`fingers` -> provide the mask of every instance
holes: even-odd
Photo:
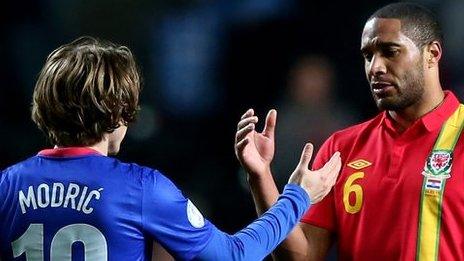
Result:
[[[314,194],[314,198],[312,199],[314,203],[318,202],[324,198],[331,190],[335,184],[340,171],[342,165],[341,160],[340,154],[337,150],[332,156],[329,160],[322,168],[313,172],[313,173],[318,175],[319,183],[321,186],[321,190],[317,193]]]
[[[251,108],[247,110],[241,117],[241,119],[245,119],[246,118],[254,115],[254,110]]]
[[[235,143],[241,142],[243,138],[255,129],[255,125],[258,121],[258,117],[253,115],[254,112],[253,109],[249,109],[246,113],[242,115],[241,119],[237,125],[237,130],[235,138]]]
[[[255,125],[252,123],[247,124],[244,128],[240,129],[236,132],[236,142],[240,142],[245,137],[255,129]]]
[[[321,172],[322,178],[326,181],[330,188],[334,185],[336,181],[340,171],[342,165],[341,162],[340,152],[336,151],[332,156],[328,162],[321,168]]]
[[[334,167],[330,173],[329,174],[330,185],[333,186],[335,183],[339,175],[342,164],[341,161],[340,153],[338,152],[337,152],[331,157],[335,158],[334,161]]]
[[[256,116],[251,116],[240,120],[238,124],[237,125],[237,130],[240,130],[248,126],[246,125],[253,124],[253,125],[256,124],[258,121],[258,117]]]
[[[327,161],[321,169],[324,173],[324,174],[328,174],[328,173],[332,172],[332,171],[336,166],[339,161],[341,161],[340,157],[340,153],[338,151],[336,152],[335,152],[329,160],[330,161]]]
[[[236,147],[238,152],[239,152],[243,151],[245,147],[249,142],[249,138],[246,138],[237,143]]]
[[[249,133],[250,133],[255,130],[255,125],[258,121],[258,117],[257,116],[253,116],[254,114],[254,110],[252,109],[248,109],[241,117],[241,119],[237,125],[237,131],[235,137],[235,150],[238,156],[240,154],[239,152],[243,151],[246,146],[250,141],[250,139],[246,137]]]
[[[298,165],[298,166],[307,169],[309,165],[313,152],[313,145],[310,143],[306,143],[302,152],[299,164]]]
[[[268,113],[266,117],[265,126],[263,131],[263,135],[271,139],[275,138],[274,137],[275,129],[276,124],[277,112],[275,109],[271,109]]]

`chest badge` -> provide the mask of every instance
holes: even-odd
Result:
[[[366,160],[362,159],[357,159],[359,160],[352,161],[346,165],[354,169],[359,170],[367,167],[371,165],[372,165],[372,163]]]
[[[451,177],[450,173],[452,164],[452,153],[448,151],[441,150],[437,150],[432,152],[432,153],[428,158],[425,164],[422,174],[427,177],[431,178],[440,179],[447,179]]]

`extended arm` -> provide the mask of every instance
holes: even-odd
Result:
[[[270,253],[288,234],[301,218],[306,211],[309,203],[309,196],[314,202],[318,202],[325,197],[335,183],[340,167],[340,159],[337,153],[327,164],[326,173],[321,172],[317,173],[309,170],[308,167],[311,157],[312,151],[312,145],[307,144],[304,149],[299,163],[289,180],[289,184],[285,187],[284,192],[273,206],[268,209],[261,217],[244,229],[232,236],[220,232],[214,231],[212,240],[199,257],[205,260],[215,259],[224,260],[260,260]]]
[[[310,203],[305,191],[296,185],[287,185],[284,192],[275,205],[271,208],[259,218],[245,228],[233,235],[229,235],[216,229],[212,232],[212,238],[206,247],[197,257],[198,260],[261,260],[273,250],[287,235],[296,224],[306,210]]]
[[[254,115],[254,111],[250,108],[242,117],[237,126],[236,141],[236,155],[248,174],[248,179],[258,215],[264,212],[274,204],[278,195],[278,191],[273,179],[270,169],[270,164],[274,155],[274,133],[277,114],[275,110],[271,110],[267,115],[264,129],[261,133],[255,132],[255,125],[259,119]],[[324,258],[331,243],[331,237],[329,231],[306,224],[299,223],[273,254],[275,259],[282,260],[320,260]],[[321,168],[314,173],[320,172],[323,176],[334,170],[333,163],[334,157],[339,157],[335,155]],[[311,158],[312,148],[308,152],[308,157]],[[337,165],[335,171],[339,171],[341,165]]]
[[[308,144],[304,148],[300,162],[290,178],[284,192],[273,206],[259,218],[244,229],[233,235],[228,235],[222,232],[209,222],[203,219],[202,215],[193,205],[167,178],[160,174],[146,176],[145,185],[144,201],[143,224],[145,229],[151,234],[178,259],[185,260],[196,258],[200,260],[260,260],[270,253],[288,234],[301,218],[308,208],[311,201],[317,202],[327,195],[333,185],[338,175],[337,167],[340,163],[340,158],[334,157],[330,164],[333,170],[327,175],[311,172],[308,168],[312,147]],[[152,177],[156,177],[155,186],[153,184]]]

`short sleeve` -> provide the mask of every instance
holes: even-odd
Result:
[[[158,171],[150,171],[149,173],[145,173],[143,177],[142,221],[144,231],[155,239],[174,256],[178,259],[183,260],[189,260],[193,258],[205,248],[210,238],[212,232],[213,226],[208,220],[204,219],[201,213],[189,199],[185,198],[179,189],[167,178]]]
[[[332,191],[320,202],[315,204],[306,212],[301,220],[301,222],[309,224],[332,231],[334,231],[336,226],[335,209],[335,204],[333,192],[333,188]],[[314,160],[312,169],[319,169],[329,160],[332,155],[336,150],[333,144],[333,136],[331,136],[321,147],[316,156],[315,160]]]

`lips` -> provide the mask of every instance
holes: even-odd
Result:
[[[371,83],[371,86],[373,93],[380,97],[381,96],[386,96],[390,94],[395,90],[395,84],[385,81],[377,81]]]
[[[372,82],[371,85],[373,89],[381,89],[389,87],[394,87],[394,84],[389,82],[383,81],[384,82],[375,81],[377,82]]]

